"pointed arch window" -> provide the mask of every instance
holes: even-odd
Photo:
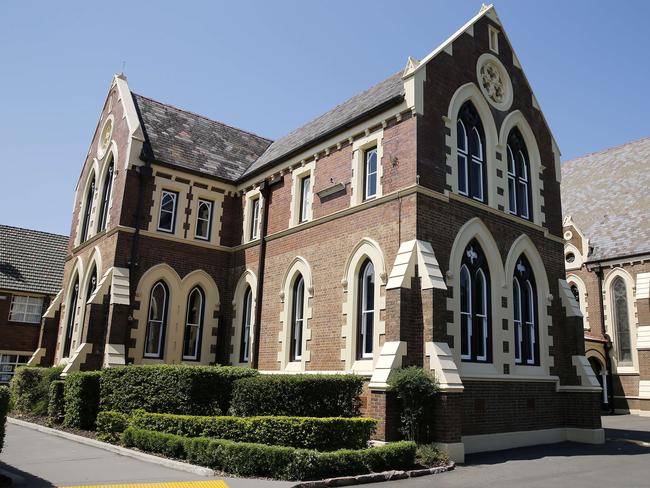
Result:
[[[531,196],[530,177],[530,168],[528,152],[523,137],[516,127],[509,132],[506,151],[507,152],[508,178],[509,210],[511,214],[517,215],[525,219],[530,219]]]
[[[491,362],[490,282],[487,261],[481,247],[474,238],[465,249],[461,263],[460,278],[461,326],[461,357],[463,361],[486,362]]]
[[[613,299],[613,312],[616,337],[616,350],[619,363],[632,363],[632,359],[631,336],[629,318],[628,301],[627,286],[623,278],[619,276],[613,280],[611,287],[611,291]]]
[[[529,262],[523,254],[516,263],[513,279],[513,318],[515,342],[515,364],[530,365],[539,365],[539,360],[537,298],[535,279]]]
[[[487,202],[486,193],[487,185],[484,129],[477,111],[472,103],[468,101],[460,108],[457,125],[458,190],[461,194],[482,202]]]
[[[210,240],[211,236],[212,211],[213,207],[213,202],[205,199],[198,199],[197,216],[195,234],[195,238],[203,240]]]
[[[250,333],[252,321],[252,291],[250,286],[247,286],[244,293],[241,332],[240,355],[240,363],[246,363],[249,361],[250,347]]]
[[[110,162],[107,169],[102,192],[99,227],[98,225],[98,231],[102,231],[106,229],[108,217],[109,204],[111,196],[113,180],[114,166],[112,155],[110,157]]]
[[[91,296],[95,290],[97,285],[97,269],[95,265],[93,265],[93,268],[88,281],[86,293],[86,301],[90,299]]]
[[[85,242],[89,238],[90,225],[89,227],[90,216],[92,208],[95,191],[95,175],[93,174],[86,196],[86,200],[84,209],[82,225],[81,234],[81,242]]]
[[[200,360],[200,350],[204,316],[204,294],[202,289],[198,286],[193,288],[188,296],[186,317],[184,334],[183,351],[183,360],[187,360],[196,361]]]
[[[145,339],[145,343],[144,356],[151,358],[162,358],[164,350],[164,342],[166,327],[169,293],[167,285],[162,281],[158,281],[151,289],[149,304],[148,318]]]
[[[292,292],[292,308],[291,331],[291,338],[290,361],[299,361],[302,357],[302,342],[304,322],[305,288],[303,276],[299,274],[295,280]]]
[[[373,263],[368,258],[360,268],[358,286],[358,311],[357,344],[357,359],[365,359],[373,357],[373,345],[374,323],[376,306],[375,295],[375,272]]]
[[[73,287],[71,290],[71,295],[68,302],[67,320],[64,339],[63,357],[69,357],[70,353],[74,328],[74,324],[78,302],[79,290],[79,278],[77,274]]]

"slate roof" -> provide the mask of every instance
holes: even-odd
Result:
[[[60,290],[63,279],[63,273],[68,241],[68,236],[54,234],[4,225],[0,225],[0,289],[47,294],[56,294]]]
[[[592,261],[628,256],[650,252],[650,136],[649,137],[575,159],[563,164],[561,191],[564,216],[570,215],[575,223],[590,241],[590,245],[594,246],[594,251],[588,259]]]
[[[259,136],[175,107],[132,93],[143,128],[149,140],[155,160],[190,170],[227,180],[236,180],[267,148],[271,144],[271,140]]]

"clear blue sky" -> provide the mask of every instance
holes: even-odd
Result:
[[[74,188],[113,74],[121,70],[124,61],[131,90],[272,138],[284,134],[403,67],[408,56],[423,57],[480,10],[481,1],[383,1],[373,0],[192,2],[188,1],[29,1],[7,0],[0,2],[0,223],[68,234],[70,225]],[[495,5],[566,159],[650,135],[650,35],[648,25],[650,2],[542,1],[500,0]]]

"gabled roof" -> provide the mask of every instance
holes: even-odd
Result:
[[[594,249],[588,260],[593,261],[641,254],[650,252],[650,137],[574,159],[563,164],[561,192],[564,216],[570,216],[575,223],[589,240]]]
[[[243,173],[271,144],[271,140],[259,136],[175,107],[132,93],[140,120],[156,161],[165,163],[219,178],[233,181],[239,178]]]
[[[0,224],[0,288],[15,291],[49,294],[56,294],[61,287],[68,240],[67,236],[8,226]]]

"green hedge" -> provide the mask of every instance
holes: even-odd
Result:
[[[333,375],[263,375],[239,380],[235,384],[229,414],[240,416],[279,415],[310,417],[350,417],[359,416],[360,396],[364,379],[360,376],[339,374]]]
[[[130,422],[131,426],[140,429],[178,435],[188,437],[208,437],[245,442],[329,451],[341,449],[358,449],[366,447],[376,427],[377,420],[366,418],[342,418],[288,417],[284,416],[270,417],[228,417],[224,416],[210,417],[135,412]]]
[[[119,441],[122,433],[129,426],[129,414],[119,412],[107,411],[100,411],[97,416],[96,425],[97,439],[108,442],[115,443]]]
[[[6,420],[7,414],[9,410],[10,404],[10,393],[9,389],[5,386],[0,386],[0,451],[1,453],[4,443],[5,432],[6,424]]]
[[[394,443],[379,447],[356,450],[342,450],[327,452],[231,441],[201,437],[197,438],[190,438],[138,429],[129,426],[124,432],[122,438],[126,447],[135,447],[141,450],[183,460],[235,475],[253,477],[267,477],[291,480],[312,480],[338,476],[354,475],[388,470],[410,468],[415,464],[416,443],[405,441]]]
[[[228,410],[234,381],[256,375],[258,371],[248,368],[234,367],[168,365],[129,366],[104,370],[101,381],[101,410],[119,411],[127,413],[137,409],[143,409],[150,412],[203,415],[217,415]]]
[[[13,405],[16,412],[43,416],[47,415],[49,403],[49,391],[51,382],[58,379],[63,368],[61,367],[52,368],[30,367],[23,366],[18,368],[11,382],[11,392],[13,399]]]
[[[77,372],[69,374],[66,379],[64,391],[65,405],[65,411],[64,424],[69,427],[91,430],[95,428],[96,419],[99,408],[100,379],[103,373],[99,371],[91,371],[87,372]]]
[[[64,391],[65,381],[61,380],[56,380],[50,383],[48,411],[48,419],[51,424],[60,424],[64,421],[65,408]]]

